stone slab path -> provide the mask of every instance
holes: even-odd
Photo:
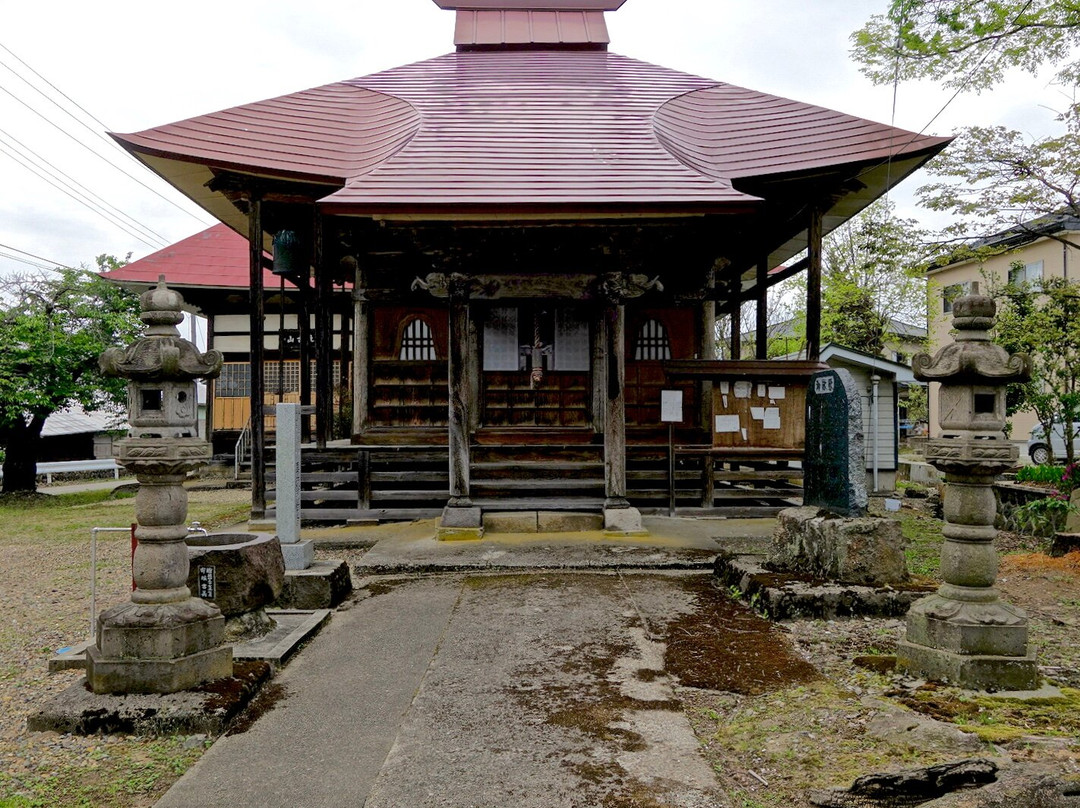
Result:
[[[701,573],[635,573],[466,574],[371,583],[368,597],[335,615],[328,627],[274,680],[286,690],[283,699],[242,733],[224,737],[158,803],[159,808],[217,806],[418,808],[550,808],[610,805],[660,805],[682,808],[728,805],[675,698],[674,681],[665,671],[663,631],[669,621],[692,611]]]

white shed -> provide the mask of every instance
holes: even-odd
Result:
[[[863,425],[866,447],[867,488],[870,492],[895,490],[898,463],[899,421],[898,403],[901,387],[917,383],[910,367],[884,358],[834,344],[830,342],[821,348],[821,360],[834,369],[846,369],[851,373],[862,396],[863,410]]]

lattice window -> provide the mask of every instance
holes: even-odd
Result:
[[[215,395],[222,398],[245,397],[250,396],[250,363],[227,363],[222,366],[222,372],[215,382]]]
[[[667,332],[662,323],[654,319],[650,319],[643,324],[638,334],[635,346],[634,359],[646,361],[655,360],[667,360],[671,359],[670,343]]]
[[[430,326],[423,319],[415,318],[406,324],[402,337],[399,359],[409,361],[432,361],[436,359],[435,343]]]

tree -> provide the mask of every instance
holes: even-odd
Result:
[[[1049,436],[1055,422],[1063,424],[1067,460],[1070,465],[1075,459],[1072,445],[1078,431],[1073,424],[1080,419],[1080,286],[1063,278],[1045,278],[1023,284],[991,282],[989,288],[999,307],[993,340],[1011,353],[1024,352],[1033,359],[1033,376],[1028,383],[1013,386],[1008,397],[1009,414],[1031,407]]]
[[[3,493],[36,490],[35,468],[42,427],[49,414],[77,403],[88,411],[124,401],[125,387],[123,380],[102,376],[98,367],[98,357],[107,347],[129,343],[139,332],[138,298],[86,269],[60,269],[44,274],[9,276],[0,283],[0,427],[0,442],[6,449],[3,465]],[[111,256],[98,256],[98,267],[118,265]]]
[[[897,218],[891,200],[882,198],[827,236],[823,245],[822,280],[822,340],[873,354],[881,353],[894,322],[922,322],[926,315],[926,290],[925,269],[929,254],[923,231],[914,220]],[[805,287],[804,283],[795,290],[793,334],[805,340]]]
[[[922,202],[929,208],[954,214],[960,220],[941,234],[944,239],[968,239],[975,225],[985,234],[1011,228],[1024,229],[1040,216],[1065,211],[1079,216],[1077,160],[1080,155],[1080,108],[1074,98],[1080,79],[1080,61],[1073,59],[1075,46],[1080,45],[1080,0],[892,0],[887,14],[875,16],[852,36],[854,58],[863,65],[863,72],[877,84],[890,84],[897,80],[932,79],[959,90],[981,91],[996,85],[1011,68],[1035,74],[1047,64],[1059,68],[1055,78],[1072,99],[1059,116],[1063,130],[1053,137],[1035,138],[1004,127],[971,126],[960,131],[956,143],[927,166],[928,172],[942,179],[919,190]]]

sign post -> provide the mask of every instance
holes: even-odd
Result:
[[[669,516],[675,516],[675,465],[673,432],[675,423],[682,423],[683,395],[682,390],[661,390],[661,421],[668,424],[668,436],[669,440],[668,455]]]

